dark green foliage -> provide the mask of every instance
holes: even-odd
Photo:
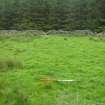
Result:
[[[54,29],[57,30],[61,29],[65,30],[84,29],[90,29],[96,31],[102,31],[102,28],[105,27],[105,13],[104,15],[105,10],[104,3],[105,5],[105,0],[0,0],[0,29],[16,29],[21,30],[26,29],[24,30],[31,29],[43,30],[45,31]],[[101,29],[99,28],[102,27]]]

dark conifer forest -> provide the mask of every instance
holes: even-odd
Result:
[[[0,0],[0,29],[7,30],[13,29],[20,30],[28,30],[26,29],[33,30],[33,29],[40,30],[45,30],[43,31],[52,30],[60,30],[58,29],[67,30],[74,30],[79,29],[77,30],[85,29],[89,29],[95,31],[101,31],[105,29],[105,0]]]

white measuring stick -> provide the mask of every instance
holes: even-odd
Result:
[[[56,80],[59,82],[74,82],[76,80]]]

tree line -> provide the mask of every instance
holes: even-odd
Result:
[[[23,30],[27,29],[32,30],[34,29],[47,31],[48,30],[60,30],[58,29],[67,30],[73,30],[90,29],[94,31],[101,31],[105,29],[105,0],[0,0],[0,29],[4,29],[8,30],[10,29]]]

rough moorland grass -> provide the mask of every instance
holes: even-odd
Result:
[[[101,41],[97,41],[91,40],[87,37],[71,37],[50,36],[46,37],[33,37],[28,40],[24,37],[23,42],[22,39],[16,38],[8,38],[0,39],[0,59],[9,58],[13,59],[13,62],[9,62],[15,70],[14,60],[18,59],[20,61],[24,62],[24,68],[17,68],[20,70],[13,71],[9,70],[8,72],[0,72],[0,105],[105,105],[105,58],[105,42]],[[77,82],[69,83],[71,84],[62,83],[48,82],[40,81],[41,78],[64,79],[72,79],[77,80]],[[7,60],[5,60],[4,64],[8,65]]]

